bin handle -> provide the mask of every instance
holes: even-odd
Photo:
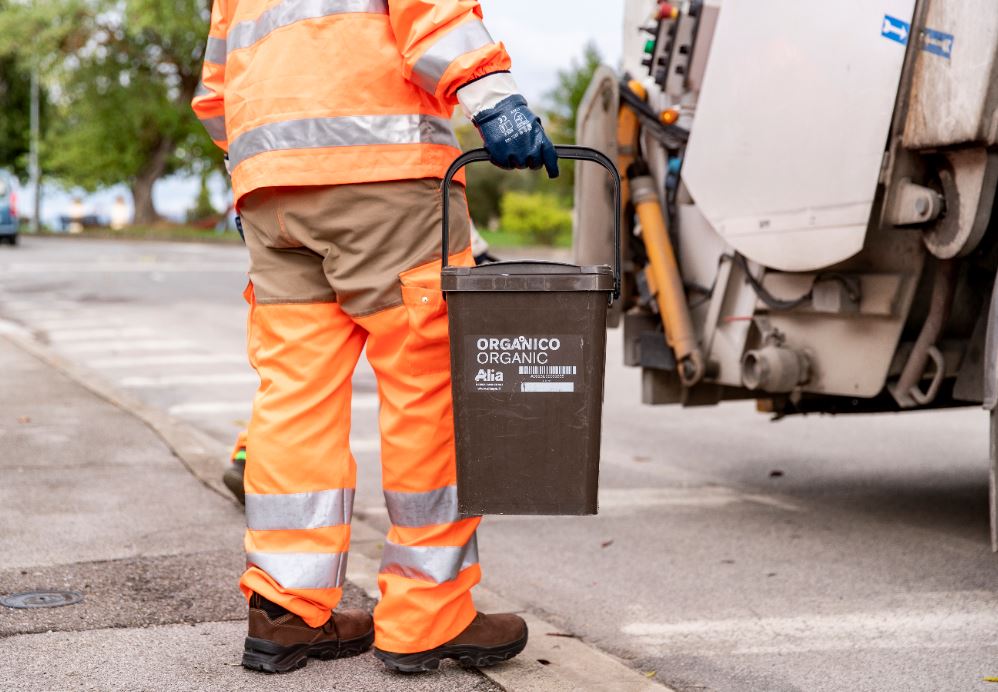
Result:
[[[609,172],[614,186],[613,202],[615,211],[614,220],[614,288],[611,303],[620,297],[622,270],[621,233],[621,180],[620,175],[612,160],[600,151],[586,147],[571,145],[557,145],[555,149],[559,159],[587,161],[598,163]],[[441,185],[442,201],[442,267],[448,267],[449,249],[450,213],[449,192],[452,179],[459,171],[470,163],[490,160],[490,156],[485,149],[476,149],[464,153],[453,162],[446,173]]]

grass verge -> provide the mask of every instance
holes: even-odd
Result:
[[[513,248],[545,247],[537,243],[530,237],[501,230],[495,231],[490,231],[480,230],[481,235],[491,247],[496,249]],[[571,233],[561,235],[557,238],[553,246],[546,247],[565,248],[570,248],[572,245],[572,238]]]
[[[42,231],[38,236],[53,237],[84,238],[122,240],[136,240],[178,242],[198,242],[232,244],[241,244],[242,240],[237,232],[232,230],[219,233],[213,230],[206,230],[189,226],[158,225],[148,227],[138,226],[115,230],[108,228],[91,228],[85,229],[80,233],[72,234],[49,231]]]

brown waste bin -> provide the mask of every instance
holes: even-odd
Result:
[[[560,158],[598,162],[608,170],[614,183],[616,267],[575,265],[551,262],[501,262],[475,267],[443,266],[442,287],[448,301],[457,463],[459,509],[462,514],[573,515],[596,514],[605,358],[607,308],[620,293],[620,177],[612,162],[598,151],[580,147],[557,147]],[[450,179],[469,162],[489,160],[483,149],[465,153],[452,165],[441,187],[446,211]],[[446,258],[449,230],[449,213],[444,212],[443,251]]]

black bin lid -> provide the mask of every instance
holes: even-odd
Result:
[[[592,291],[609,292],[614,291],[614,278],[612,268],[606,265],[584,266],[548,261],[505,261],[470,267],[447,266],[442,273],[442,291],[447,292],[480,291],[543,292],[551,291],[560,292]]]

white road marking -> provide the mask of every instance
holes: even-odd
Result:
[[[965,592],[950,594],[953,605],[946,607],[940,603],[923,608],[884,609],[861,613],[817,614],[787,617],[742,618],[714,620],[698,620],[674,623],[631,623],[621,629],[624,634],[634,637],[649,650],[728,652],[735,655],[781,654],[869,649],[931,649],[964,648],[971,642],[992,642],[994,637],[996,600],[993,595],[985,595],[975,604],[966,604]]]
[[[192,365],[234,363],[247,364],[247,359],[246,355],[224,353],[206,354],[168,354],[145,356],[127,356],[103,358],[91,360],[86,363],[90,367],[98,369],[174,365]]]
[[[112,340],[130,338],[155,336],[156,332],[151,327],[105,327],[100,328],[54,329],[47,329],[50,340],[62,343],[74,341],[103,340]]]
[[[108,321],[83,320],[76,319],[72,320],[57,320],[53,321],[43,320],[41,321],[31,320],[32,328],[50,333],[58,332],[69,333],[76,331],[85,331],[95,329],[124,328],[118,321]]]
[[[246,266],[240,263],[193,263],[189,264],[169,262],[163,263],[162,262],[124,262],[84,264],[41,263],[22,262],[12,263],[3,268],[6,274],[26,274],[71,272],[75,274],[144,273],[160,272],[165,273],[209,273],[228,272],[245,274],[247,270]]]
[[[29,333],[25,328],[15,322],[11,322],[6,320],[0,319],[0,334],[11,334],[20,336],[24,336]]]
[[[239,384],[246,383],[259,383],[259,376],[252,372],[243,373],[228,373],[175,375],[150,377],[142,376],[125,377],[118,382],[122,386],[132,388],[163,388],[184,385]]]
[[[30,322],[34,328],[49,321],[59,321],[80,320],[79,316],[72,317],[72,312],[65,310],[56,311],[48,310],[38,310],[36,305],[34,310],[29,308],[21,309],[14,309],[8,304],[3,304],[4,311],[11,314],[15,314],[20,318]],[[95,326],[94,322],[90,321],[91,326]]]
[[[46,299],[37,301],[23,300],[4,300],[3,305],[5,308],[19,312],[31,312],[32,314],[54,316],[64,316],[72,311],[79,308],[79,304],[72,301],[62,300]]]
[[[241,401],[191,402],[171,406],[168,410],[170,414],[179,416],[204,415],[238,412],[248,412],[252,406],[252,401],[248,399]],[[376,410],[378,405],[377,395],[362,394],[353,396],[352,408],[354,411],[371,410]],[[361,449],[368,444],[363,440],[359,440],[356,447],[351,442],[351,448],[355,451],[371,451],[370,449]]]
[[[171,406],[167,411],[172,415],[180,416],[203,415],[207,415],[238,412],[239,413],[249,413],[252,407],[252,401],[249,399],[241,401],[219,402],[193,402]]]
[[[73,342],[59,345],[60,350],[73,352],[77,354],[88,353],[134,351],[180,350],[193,348],[198,345],[190,340],[167,339],[130,340],[125,339],[121,340],[106,340],[79,342]]]
[[[796,512],[803,511],[800,507],[790,502],[767,495],[742,492],[728,487],[706,485],[708,486],[617,489],[602,488],[599,493],[599,510],[624,510],[660,507],[693,507],[697,508],[724,507],[732,504],[748,502],[766,505],[783,510]]]

